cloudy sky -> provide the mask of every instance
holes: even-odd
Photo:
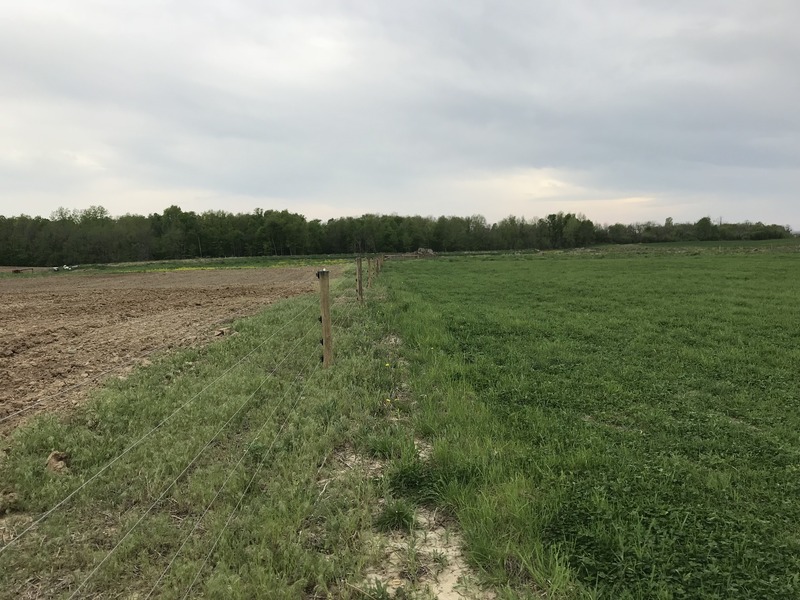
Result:
[[[471,0],[288,0],[136,0],[0,0],[0,215],[48,215],[58,207],[105,206],[112,214],[160,212],[172,203],[191,211],[287,209],[320,219],[368,212],[430,215],[541,216],[557,211],[582,212],[597,222],[693,221],[703,217],[774,222],[800,227],[800,4],[797,0],[549,0],[480,2]]]

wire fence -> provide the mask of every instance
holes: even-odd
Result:
[[[314,323],[288,342],[289,348],[276,359],[272,367],[228,417],[199,448],[142,513],[135,522],[122,533],[114,544],[72,591],[70,598],[75,598],[87,590],[90,582],[175,487],[193,468],[204,454],[231,429],[231,424],[247,410],[267,382],[292,361],[298,363],[283,393],[272,401],[272,406],[260,423],[242,452],[236,454],[238,460],[232,462],[223,481],[216,489],[210,501],[206,504],[149,590],[146,597],[152,597],[208,514],[254,447],[258,444],[279,411],[288,404],[288,410],[235,504],[213,542],[185,592],[184,599],[191,594],[230,523],[291,419],[296,418],[305,391],[322,364],[316,352],[308,352],[308,347],[319,347],[309,342],[320,326],[315,317]],[[174,419],[221,381],[231,377],[268,344],[290,328],[297,329],[297,324],[309,318],[317,298],[297,302],[297,308],[263,339],[237,359],[221,373],[169,413],[100,467],[74,489],[37,517],[0,548],[0,556],[13,551],[26,536],[53,515],[67,510],[71,501],[139,447],[159,434],[166,424]],[[332,322],[334,330],[349,320],[359,301],[363,302],[359,268],[355,298],[352,291],[346,287],[332,298],[324,299],[332,306],[337,307],[339,314]],[[45,397],[36,403],[0,419],[0,423],[45,402]],[[20,597],[26,593],[24,589],[18,589]],[[111,373],[115,369],[107,369],[103,374]],[[284,382],[288,379],[285,374],[280,376]],[[74,388],[89,386],[88,382]],[[149,355],[162,349],[151,350]],[[296,287],[308,285],[301,282]]]

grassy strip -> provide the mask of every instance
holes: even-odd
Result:
[[[110,274],[189,271],[228,269],[256,269],[270,267],[298,267],[315,266],[323,263],[329,266],[352,263],[356,255],[309,255],[305,256],[272,256],[186,259],[105,264],[90,264],[74,266],[71,271],[44,269],[37,267],[37,271],[14,274],[9,270],[0,271],[0,278],[24,278],[49,276],[62,277],[78,272],[85,274]]]
[[[687,254],[695,256],[710,254],[742,254],[759,253],[782,254],[800,251],[800,237],[760,241],[741,240],[727,241],[679,242],[667,242],[644,244],[604,245],[582,248],[541,252],[533,249],[521,250],[515,253],[520,256],[536,254],[541,257],[558,258],[569,256],[584,258],[589,254],[595,257],[610,258],[647,255],[656,256],[667,254]],[[347,264],[358,255],[341,254],[336,255],[280,256],[213,258],[203,258],[106,264],[81,265],[76,269],[85,273],[129,273],[210,270],[228,268],[236,269],[293,266],[297,267],[318,265],[322,262],[326,264]],[[65,271],[53,272],[49,270],[32,273],[13,274],[9,271],[0,271],[0,278],[19,278],[68,275]],[[508,257],[508,251],[491,251],[442,253],[442,256],[453,257],[467,256]]]
[[[252,598],[349,597],[358,592],[343,582],[361,572],[368,558],[362,537],[370,530],[379,487],[360,476],[330,477],[335,451],[360,438],[382,417],[382,401],[391,380],[380,341],[382,329],[349,299],[334,304],[336,366],[328,371],[320,369],[316,296],[279,302],[260,315],[234,323],[235,335],[208,347],[168,355],[124,381],[109,383],[93,400],[64,419],[45,417],[16,432],[0,469],[0,485],[7,513],[0,522],[7,533],[20,531],[179,408],[183,408],[34,529],[0,554],[0,599],[32,595],[66,599],[77,591],[80,596],[113,596],[181,598],[191,588],[191,597]],[[69,456],[68,472],[55,473],[45,468],[45,459],[53,449]],[[334,293],[352,297],[349,276],[334,284]]]
[[[310,255],[306,256],[270,256],[248,257],[213,258],[155,261],[90,265],[83,266],[81,270],[101,271],[106,273],[153,272],[208,270],[230,268],[238,269],[247,268],[282,267],[291,266],[295,267],[312,266],[317,265],[323,262],[328,265],[350,263],[356,255],[339,255],[333,256]]]
[[[390,290],[384,317],[404,341],[401,352],[410,365],[410,382],[417,404],[413,429],[434,441],[431,461],[418,461],[413,453],[400,451],[389,476],[396,492],[451,512],[462,523],[470,558],[488,579],[533,596],[542,591],[555,598],[787,598],[800,596],[800,437],[800,408],[796,377],[800,356],[800,282],[796,277],[798,254],[782,255],[629,256],[606,262],[593,259],[518,257],[389,263],[382,283]]]

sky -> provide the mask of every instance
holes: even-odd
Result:
[[[795,0],[569,0],[474,1],[470,0],[289,0],[122,0],[0,0],[0,215],[50,215],[55,209],[102,205],[113,215],[159,213],[172,204],[194,212],[284,209],[321,219],[368,213],[411,215],[483,215],[492,223],[512,214],[532,218],[559,211],[581,213],[598,223],[712,219],[762,221],[800,227],[800,3]]]

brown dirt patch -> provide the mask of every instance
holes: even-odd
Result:
[[[57,411],[76,405],[86,398],[88,391],[110,376],[124,376],[139,364],[147,364],[149,355],[174,348],[202,344],[226,334],[220,325],[255,313],[277,300],[315,291],[318,287],[314,266],[301,268],[230,269],[100,275],[76,272],[42,277],[7,277],[0,281],[0,433],[7,433],[35,414]]]
[[[418,508],[415,515],[416,528],[409,534],[398,532],[380,535],[375,540],[381,547],[382,557],[378,566],[367,572],[366,581],[356,589],[367,590],[379,585],[393,598],[406,597],[434,600],[495,600],[496,594],[491,590],[481,587],[475,574],[466,562],[461,551],[464,543],[457,529],[447,526],[447,521],[439,518],[436,513],[424,508]],[[403,594],[397,593],[400,589],[405,590]]]
[[[361,598],[376,598],[376,588],[383,589],[390,598],[417,598],[421,600],[494,600],[497,596],[492,590],[482,587],[476,574],[466,561],[462,553],[464,542],[455,522],[423,506],[415,509],[413,530],[409,532],[364,533],[368,552],[377,559],[372,567],[367,569],[364,580],[358,585],[345,584],[359,592]],[[341,481],[351,474],[371,479],[383,476],[387,461],[359,455],[350,445],[335,451],[330,461],[330,477],[317,479],[323,496],[329,484]],[[428,460],[432,452],[431,443],[415,438],[414,444],[420,459]],[[311,540],[324,534],[305,532]],[[385,503],[385,499],[379,498],[377,509]]]

